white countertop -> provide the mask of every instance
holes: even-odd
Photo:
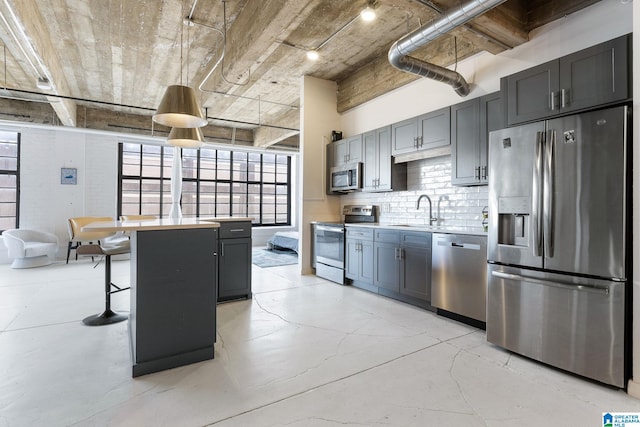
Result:
[[[209,218],[200,218],[199,217],[200,221],[221,222],[245,222],[247,221],[252,222],[254,218],[252,217],[213,217]]]
[[[111,232],[145,230],[143,231],[157,230],[180,229],[215,228],[220,227],[219,220],[213,218],[209,219],[186,218],[178,219],[163,218],[161,219],[122,221],[114,221],[96,222],[88,224],[82,227],[82,231],[106,231]],[[241,220],[236,218],[233,220]]]
[[[487,236],[488,233],[480,227],[458,226],[438,226],[418,225],[396,224],[382,224],[350,223],[345,225],[348,227],[372,227],[390,229],[394,229],[404,231],[415,231],[450,234],[462,234],[483,236]]]

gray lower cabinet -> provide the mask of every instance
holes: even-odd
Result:
[[[422,300],[427,301],[431,301],[431,266],[432,260],[431,237],[431,233],[423,232],[418,233],[401,233],[402,244],[400,248],[401,252],[401,259],[400,293]]]
[[[251,221],[234,221],[232,222],[222,222],[219,229],[218,268],[218,302],[235,299],[246,298],[251,298],[252,293],[251,288],[252,250]]]
[[[504,116],[502,106],[502,100],[500,92],[497,92],[451,106],[451,142],[452,160],[451,181],[453,185],[488,185],[488,149],[489,133],[504,127]]]
[[[381,229],[375,231],[374,244],[374,284],[378,289],[378,293],[420,306],[428,306],[430,301],[431,271],[431,233],[425,232],[406,232],[394,230]]]
[[[371,285],[373,284],[374,259],[373,254],[373,230],[369,228],[347,227],[345,244],[346,248],[345,255],[345,277],[355,282]]]
[[[399,292],[400,288],[400,259],[398,253],[399,249],[397,244],[390,243],[374,242],[374,285],[383,288],[393,291]]]
[[[537,120],[586,109],[600,105],[626,100],[630,98],[630,86],[629,35],[617,38],[503,78],[500,85],[506,96],[507,124],[511,126],[525,122]]]
[[[400,286],[400,261],[399,254],[400,232],[395,230],[379,228],[374,230],[374,285],[380,288],[384,288],[395,292],[399,292]]]

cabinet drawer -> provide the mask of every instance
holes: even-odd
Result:
[[[373,240],[374,234],[374,230],[371,228],[351,227],[347,227],[347,238],[353,238],[367,240]]]
[[[396,230],[384,229],[375,229],[375,236],[374,240],[377,242],[392,243],[398,244],[400,241],[400,232]]]
[[[400,239],[400,243],[404,246],[411,246],[420,247],[431,248],[432,233],[428,232],[416,232],[401,232]]]
[[[251,222],[247,221],[234,221],[230,222],[220,222],[219,235],[219,239],[232,238],[240,238],[251,237]]]

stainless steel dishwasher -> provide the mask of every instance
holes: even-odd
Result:
[[[487,237],[474,235],[434,233],[432,237],[432,288],[431,303],[434,307],[486,323],[487,256]]]

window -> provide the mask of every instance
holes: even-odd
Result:
[[[121,143],[119,162],[120,171],[119,180],[119,215],[154,215],[160,217],[168,215],[171,204],[170,182],[173,151],[157,146],[125,143]]]
[[[209,148],[198,149],[182,149],[182,186],[181,209],[184,217],[228,216],[249,216],[254,218],[253,225],[291,225],[291,156],[282,154],[267,154]],[[173,153],[172,148],[125,143],[120,143],[120,179],[119,204],[120,214],[150,214],[160,216],[168,216],[171,204],[170,182]]]
[[[20,162],[19,155],[20,151],[19,140],[19,134],[12,132],[0,132],[0,232],[9,229],[18,228],[19,222],[19,168]]]

